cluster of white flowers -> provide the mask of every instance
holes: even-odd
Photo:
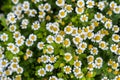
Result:
[[[16,5],[12,7],[12,12],[8,13],[6,20],[6,21],[8,28],[8,32],[6,32],[0,33],[0,41],[4,42],[6,46],[5,50],[4,48],[0,46],[0,76],[1,80],[22,80],[20,75],[24,72],[23,68],[19,65],[19,57],[13,57],[11,61],[8,61],[3,53],[6,51],[10,51],[13,55],[17,55],[25,46],[26,51],[24,55],[24,59],[26,60],[33,56],[35,54],[33,49],[32,48],[34,45],[36,50],[41,54],[37,58],[37,60],[38,64],[42,64],[38,70],[37,71],[37,75],[41,77],[45,77],[49,72],[52,73],[53,71],[53,76],[49,76],[49,80],[65,80],[55,75],[54,75],[54,71],[57,67],[55,66],[57,62],[62,62],[58,64],[58,65],[63,74],[68,75],[74,75],[76,79],[77,78],[81,79],[87,72],[87,76],[89,76],[93,74],[95,69],[101,69],[105,63],[106,65],[109,69],[108,68],[108,72],[113,72],[110,70],[113,70],[116,75],[113,80],[120,80],[120,75],[118,75],[120,71],[119,69],[120,65],[120,44],[119,46],[120,39],[120,35],[118,34],[120,30],[118,25],[113,23],[111,17],[114,13],[115,15],[120,14],[120,5],[119,5],[114,1],[109,2],[109,3],[106,1],[102,1],[96,2],[93,0],[80,0],[74,1],[76,0],[70,0],[74,3],[73,4],[67,3],[67,0],[57,0],[53,2],[58,9],[55,9],[59,11],[52,11],[52,4],[49,3],[49,0],[33,0],[29,1],[23,0],[23,3],[19,3],[19,0],[12,0],[12,2]],[[111,54],[117,57],[115,58],[117,59],[108,59],[108,62],[104,63],[104,58],[100,55],[104,55],[104,51],[106,55]],[[46,38],[45,39],[44,41],[38,38],[41,36],[36,33],[41,33],[41,35]],[[81,59],[81,55],[86,55],[85,60],[86,58],[87,62],[86,64],[85,61]],[[47,36],[44,36],[44,33],[40,32],[41,29],[41,32],[43,27],[46,31]],[[55,51],[58,47],[61,50],[62,47],[63,51],[63,54],[58,50],[57,54]],[[6,76],[12,75],[15,71],[16,72],[16,76],[12,78]],[[107,76],[108,75],[104,75],[102,79],[103,80],[109,80]],[[37,9],[31,8],[32,2],[36,5],[33,6],[38,8]],[[108,8],[109,6],[109,10],[105,13],[101,12],[104,11],[106,7]],[[85,65],[85,67],[87,71],[85,74],[82,70]],[[93,11],[95,7],[98,8],[98,12]],[[41,25],[41,24],[45,23],[45,26]],[[78,21],[79,25],[76,25]],[[65,20],[68,19],[68,22]],[[68,17],[70,17],[70,21],[69,19]],[[54,45],[59,45],[57,46]],[[73,49],[70,48],[72,47]],[[71,16],[72,13],[72,17]]]

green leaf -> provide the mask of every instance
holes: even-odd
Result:
[[[11,60],[14,56],[14,54],[12,52],[8,51],[7,52],[6,50],[5,55],[8,60]]]
[[[21,50],[17,55],[23,55],[24,54]]]

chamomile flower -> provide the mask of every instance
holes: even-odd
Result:
[[[23,68],[19,66],[16,71],[17,73],[18,74],[22,74],[23,72]]]
[[[107,45],[109,44],[104,41],[100,41],[99,44],[99,48],[104,49],[102,50],[107,50],[108,49]]]
[[[81,79],[82,78],[84,74],[81,72],[75,75],[75,77],[79,79]]]
[[[35,21],[32,25],[32,29],[34,30],[38,30],[40,27],[40,25],[38,21]]]
[[[112,80],[120,80],[120,75],[118,75]]]
[[[12,0],[13,3],[16,4],[20,1],[18,0]]]
[[[95,64],[96,63],[102,64],[103,63],[103,59],[101,57],[97,57],[95,60]]]
[[[44,6],[44,10],[49,11],[50,11],[51,7],[52,6],[48,3],[45,3]]]
[[[41,58],[43,63],[47,63],[49,60],[49,56],[45,55],[42,55]]]
[[[10,32],[15,32],[16,30],[16,26],[14,25],[10,25],[9,28]]]
[[[13,50],[11,52],[14,54],[16,54],[20,51],[19,47],[15,46]]]
[[[59,17],[61,18],[65,18],[67,16],[67,12],[65,10],[61,9],[58,14]]]
[[[83,22],[87,22],[88,20],[88,19],[87,15],[83,14],[85,15],[81,15],[80,20]]]
[[[15,31],[13,34],[13,38],[16,39],[21,36],[21,33],[19,31]]]
[[[19,66],[18,63],[11,63],[10,68],[12,71],[16,71]]]
[[[38,10],[40,11],[44,11],[44,6],[45,5],[41,4],[39,5],[38,6]]]
[[[94,67],[95,69],[95,64],[93,63],[88,63],[88,65],[87,69],[91,71],[93,71]]]
[[[30,34],[29,36],[29,40],[32,41],[36,41],[37,40],[37,36],[34,34]]]
[[[38,41],[37,48],[41,50],[41,48],[42,50],[44,46],[44,42],[39,42]]]
[[[51,76],[50,75],[49,80],[57,80],[59,79],[55,76]]]
[[[112,36],[112,40],[115,42],[119,42],[120,40],[120,36],[117,34],[113,34]]]
[[[78,54],[81,54],[85,51],[83,49],[78,47],[76,50],[77,55]]]
[[[103,1],[99,1],[97,7],[98,5],[98,10],[99,8],[102,12],[105,7],[105,2]]]
[[[61,7],[65,5],[65,0],[57,0],[56,3],[56,5]]]
[[[33,45],[33,41],[32,41],[28,39],[27,38],[25,42],[26,46],[28,46],[29,47]]]
[[[12,71],[9,69],[8,69],[4,71],[4,73],[7,77],[8,76],[12,74]]]
[[[53,71],[54,67],[52,64],[46,64],[45,69],[46,71],[51,72]]]
[[[48,54],[52,54],[54,51],[54,47],[50,45],[48,45],[46,50]]]
[[[97,12],[94,17],[96,17],[94,18],[98,21],[102,20],[103,16],[102,13],[99,13]]]
[[[85,4],[84,0],[78,0],[77,2],[77,6],[80,7],[84,7],[85,5]]]
[[[46,14],[44,11],[40,11],[39,14],[38,18],[39,17],[40,18],[44,18]]]
[[[120,14],[120,6],[116,6],[113,10],[114,13],[119,14]]]
[[[71,34],[73,31],[72,26],[67,26],[64,28],[64,32],[67,34]]]
[[[55,38],[55,42],[59,44],[63,42],[63,36],[59,35],[56,35]]]
[[[73,9],[72,6],[73,5],[67,5],[69,4],[65,5],[65,10],[69,13],[71,13]]]
[[[8,43],[7,46],[8,44],[7,49],[8,50],[12,51],[14,49],[15,45],[12,43]]]
[[[74,61],[74,66],[77,67],[81,67],[82,66],[82,62],[78,60]]]
[[[48,35],[46,39],[47,41],[47,43],[53,43],[54,39],[55,38],[51,35]]]
[[[64,58],[67,62],[71,60],[72,58],[72,57],[71,53],[65,53],[64,56]]]
[[[92,40],[94,42],[98,42],[102,41],[103,36],[98,33],[96,34],[95,34]]]
[[[8,34],[4,33],[0,35],[0,40],[4,42],[7,41],[8,41]]]
[[[13,60],[12,58],[11,62],[16,63],[20,62],[19,61],[18,57],[13,57]]]
[[[88,57],[87,55],[87,62],[89,63],[93,63],[94,61],[94,56],[93,55],[89,55]]]
[[[37,13],[38,12],[34,9],[30,9],[29,12],[29,16],[31,17],[35,17],[35,16]]]
[[[112,27],[112,22],[110,21],[106,21],[105,25],[104,25],[106,29],[111,29]]]
[[[30,7],[30,3],[28,1],[24,1],[22,7],[24,11],[28,11]]]
[[[48,60],[49,60],[50,63],[55,63],[57,59],[57,57],[53,55],[51,55]]]
[[[46,70],[44,68],[40,68],[38,71],[38,75],[43,77],[44,76],[46,75]]]
[[[17,46],[22,46],[24,43],[24,39],[21,39],[21,37],[17,38],[15,41]]]
[[[110,47],[111,52],[116,52],[118,49],[118,45],[114,44],[113,43]]]
[[[86,3],[88,8],[93,8],[95,4],[96,3],[92,0],[88,0]]]
[[[77,36],[73,37],[73,40],[74,44],[78,44],[83,40],[79,37],[81,36]]]
[[[72,69],[71,68],[70,66],[64,66],[64,71],[66,74],[70,74]]]
[[[76,7],[75,10],[77,14],[81,14],[84,13],[84,8],[82,7]]]
[[[113,25],[112,30],[113,31],[115,32],[113,33],[118,33],[120,30],[118,26],[119,25]]]
[[[26,52],[26,56],[28,57],[32,57],[33,53],[30,49],[27,49]]]
[[[114,9],[117,5],[113,0],[112,3],[111,1],[109,5],[110,7],[110,8]]]
[[[97,55],[98,54],[98,50],[97,47],[93,47],[90,51],[91,54],[93,55]]]
[[[82,41],[79,45],[79,49],[80,48],[84,50],[87,48],[87,43],[83,42]]]
[[[63,42],[63,46],[68,47],[69,47],[71,43],[69,39],[67,37]]]
[[[87,38],[90,39],[92,39],[94,37],[94,33],[91,31],[90,30],[87,34]]]
[[[75,75],[80,73],[81,72],[81,68],[77,67],[74,67],[73,70],[73,72]]]
[[[0,61],[0,63],[1,67],[6,67],[8,64],[8,60],[4,59]]]
[[[119,65],[117,62],[113,62],[111,66],[112,66],[112,69],[116,69],[120,66]]]

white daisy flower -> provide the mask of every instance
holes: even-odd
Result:
[[[61,18],[65,18],[67,16],[67,12],[65,10],[61,9],[58,14],[59,17]]]
[[[118,26],[119,25],[113,25],[112,30],[113,31],[115,32],[113,33],[118,33],[120,30]]]
[[[83,42],[82,41],[79,45],[79,48],[82,48],[84,51],[87,47],[87,43]]]
[[[88,8],[93,8],[95,4],[96,3],[92,0],[87,0],[87,2],[86,3]]]
[[[26,46],[28,46],[29,47],[33,45],[34,42],[28,39],[27,38],[25,42]]]
[[[96,55],[98,54],[98,51],[97,47],[93,47],[90,51],[91,54]]]
[[[11,63],[10,65],[10,69],[14,72],[15,70],[16,72],[18,67],[19,67],[18,63]]]
[[[111,29],[112,27],[112,22],[110,21],[106,21],[105,26],[106,29]]]
[[[46,50],[48,54],[52,54],[54,51],[54,47],[50,45],[48,45]]]
[[[8,41],[8,34],[4,33],[0,35],[0,40],[4,42],[7,41]]]
[[[85,4],[84,0],[78,0],[77,2],[77,6],[80,7],[84,7],[85,5]]]
[[[112,34],[112,40],[115,42],[119,42],[120,40],[120,36],[117,34]]]
[[[8,44],[7,49],[8,50],[12,51],[14,49],[15,45],[12,43],[8,43],[7,46]]]
[[[38,5],[39,12],[40,11],[44,11],[44,6],[45,5],[42,4]]]
[[[117,5],[114,1],[111,1],[109,5],[110,7],[110,8],[114,9]]]
[[[49,62],[51,63],[55,63],[57,59],[57,57],[53,55],[52,54],[49,58]]]
[[[40,11],[39,14],[38,18],[39,17],[40,18],[44,18],[46,14],[44,11]]]
[[[37,48],[41,50],[41,48],[42,50],[44,46],[44,42],[39,42],[38,41]]]
[[[40,25],[38,21],[35,21],[32,25],[32,29],[34,30],[38,30],[40,27]]]
[[[50,11],[51,7],[52,6],[48,3],[45,3],[44,6],[44,10],[49,11]]]
[[[15,31],[13,34],[13,38],[16,39],[21,36],[21,33],[19,31]]]
[[[72,44],[71,43],[69,39],[67,37],[63,42],[63,46],[68,47]]]
[[[46,64],[45,69],[47,70],[45,71],[52,72],[54,68],[54,66],[50,64]]]
[[[73,9],[72,6],[73,5],[68,5],[68,3],[65,7],[65,10],[69,13],[71,13]]]
[[[71,68],[70,66],[64,66],[64,71],[66,74],[70,74],[72,69]]]
[[[12,0],[13,3],[16,4],[20,1],[18,0]]]
[[[85,15],[81,15],[80,20],[83,22],[87,22],[88,20],[88,19],[87,15],[83,14]]]
[[[30,3],[28,1],[24,1],[22,7],[24,11],[28,11],[30,7]]]
[[[71,34],[73,31],[73,30],[72,26],[67,26],[64,28],[64,32],[67,34]]]
[[[19,66],[16,71],[17,73],[18,74],[22,74],[23,72],[23,68]]]
[[[81,68],[77,67],[74,67],[73,70],[73,72],[75,75],[81,73]]]
[[[17,38],[15,41],[17,46],[22,46],[24,43],[24,39],[21,39],[21,37]]]
[[[56,35],[55,40],[56,43],[59,44],[63,42],[63,36],[59,35]]]
[[[72,57],[71,53],[65,53],[64,56],[64,58],[67,62],[71,60],[72,58]]]
[[[57,0],[56,3],[56,5],[61,7],[65,5],[65,0]]]
[[[1,68],[6,67],[7,67],[8,63],[8,60],[4,59],[0,61],[0,66]]]
[[[55,76],[51,76],[50,75],[49,80],[57,80],[59,79]]]
[[[102,20],[103,16],[103,14],[98,12],[97,12],[94,17],[97,21],[98,21]]]
[[[111,52],[115,52],[115,54],[118,49],[118,45],[114,44],[113,43],[110,47]]]
[[[105,7],[105,5],[104,1],[99,1],[97,7],[98,5],[98,7],[102,12]]]
[[[30,34],[29,36],[29,40],[32,41],[36,41],[37,40],[37,36],[34,34]]]
[[[77,60],[75,61],[74,62],[74,66],[77,67],[81,67],[82,66],[82,62]]]
[[[16,30],[16,26],[14,25],[10,25],[9,28],[10,32],[15,32]]]
[[[104,49],[102,50],[107,50],[108,49],[107,45],[109,44],[104,41],[100,41],[99,44],[99,48]]]
[[[47,43],[53,43],[54,39],[55,38],[51,35],[48,35],[46,39],[47,41]]]
[[[93,55],[89,55],[88,57],[87,55],[87,62],[89,63],[93,63],[94,61],[94,56]]]
[[[41,58],[43,63],[47,63],[49,60],[49,56],[45,55],[42,55]]]
[[[113,10],[114,13],[119,14],[120,14],[120,6],[116,6]]]
[[[81,14],[84,13],[84,8],[82,7],[76,7],[75,10],[77,14]]]
[[[38,71],[38,75],[43,77],[44,76],[46,75],[46,70],[44,68],[40,68]]]
[[[37,13],[38,12],[34,9],[30,9],[29,12],[29,16],[34,17],[35,17],[35,16]]]
[[[26,52],[26,56],[28,57],[32,57],[33,53],[30,49],[27,49]]]
[[[11,51],[14,55],[15,54],[19,53],[20,50],[19,47],[15,46],[13,50]]]
[[[93,63],[88,63],[88,65],[87,69],[91,71],[93,71],[95,67],[95,64]]]

